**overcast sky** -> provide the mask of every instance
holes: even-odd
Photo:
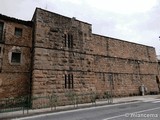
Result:
[[[159,40],[160,32],[160,0],[0,0],[0,13],[8,16],[18,18],[24,20],[31,20],[36,7],[38,7],[70,17],[76,17],[76,19],[87,22],[92,24],[92,29],[93,33],[111,37],[118,38],[124,40],[142,44],[155,47],[156,49],[156,53],[160,56],[160,38]]]

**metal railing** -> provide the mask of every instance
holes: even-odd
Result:
[[[56,110],[59,106],[73,105],[74,108],[79,107],[80,104],[87,103],[91,103],[91,105],[95,105],[99,98],[97,93],[92,92],[88,93],[84,93],[78,94],[73,91],[69,91],[61,95],[57,95],[56,93],[52,93],[50,96],[46,96],[30,97],[29,95],[27,96],[23,96],[15,98],[12,98],[0,99],[0,114],[3,113],[19,111],[21,111],[21,115],[22,113],[24,114],[26,110],[28,115],[30,111],[31,110],[35,110],[45,108],[49,108],[52,112],[52,110]],[[112,95],[112,93],[110,92],[105,92],[103,96],[103,100],[107,101],[108,102],[105,102],[109,104],[113,102]]]
[[[23,110],[27,108],[28,108],[29,104],[28,106],[28,98],[29,100],[28,96],[20,96],[22,97],[12,98],[0,99],[0,113],[5,112],[9,112]]]

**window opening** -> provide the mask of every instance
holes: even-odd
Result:
[[[67,74],[69,75],[65,75],[65,88],[71,89],[75,88],[74,87],[73,74]]]
[[[4,23],[0,22],[0,41],[4,41],[2,40],[3,38],[3,29]]]
[[[20,63],[21,61],[21,53],[12,52],[11,59],[11,63]]]
[[[20,28],[15,28],[15,35],[19,37],[23,36],[22,35],[22,29]]]

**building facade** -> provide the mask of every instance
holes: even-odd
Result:
[[[0,15],[0,98],[3,98],[20,96],[28,94],[30,82],[31,64],[31,58],[32,38],[32,22],[28,22],[12,18],[2,15]]]
[[[30,94],[30,96],[39,96],[50,95],[53,93],[61,96],[65,96],[65,93],[69,91],[73,91],[77,94],[95,92],[101,99],[107,91],[112,91],[114,96],[121,96],[138,95],[140,94],[139,87],[143,84],[147,89],[147,93],[155,92],[159,91],[157,82],[158,72],[158,64],[154,47],[147,46],[133,43],[109,37],[93,34],[91,24],[77,20],[74,18],[70,18],[38,8],[37,8],[34,14],[32,21],[28,22],[18,20],[4,16],[0,17],[0,36],[2,41],[0,45],[1,49],[1,58],[0,89],[0,98],[20,96],[26,94]],[[66,99],[62,97],[62,101]]]

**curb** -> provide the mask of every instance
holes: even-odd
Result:
[[[96,104],[91,103],[83,104],[79,104],[78,106],[74,107],[74,105],[63,106],[63,108],[59,108],[57,107],[56,111],[55,109],[51,110],[52,109],[45,110],[48,108],[44,109],[40,109],[42,110],[39,109],[34,111],[30,111],[27,115],[27,113],[23,114],[16,114],[13,116],[8,116],[7,113],[3,113],[7,115],[3,117],[0,117],[0,119],[5,120],[13,119],[17,119],[23,117],[27,117],[37,115],[49,113],[54,113],[52,112],[56,113],[64,111],[75,110],[86,108],[97,107],[108,105],[108,107],[111,105],[121,104],[126,103],[141,102],[141,100],[131,100],[127,101],[122,101],[113,103],[109,103],[105,102],[102,103],[102,100],[101,102],[97,101]],[[23,111],[18,111],[21,112]],[[65,107],[67,108],[64,108]],[[35,112],[36,111],[38,112]]]
[[[160,95],[155,95],[157,96],[135,96],[131,97],[113,98],[113,99],[112,103],[108,103],[112,101],[108,101],[100,100],[95,102],[97,103],[90,103],[78,104],[78,106],[73,105],[59,106],[55,107],[58,109],[55,109],[51,110],[51,108],[33,109],[34,110],[30,109],[28,114],[26,109],[24,112],[24,115],[22,110],[20,111],[15,111],[13,112],[1,113],[5,115],[3,116],[2,117],[0,112],[0,119],[5,120],[14,119],[23,117],[27,117],[37,115],[49,113],[51,113],[56,112],[54,113],[60,112],[72,110],[76,110],[86,108],[88,108],[102,106],[108,105],[108,107],[111,105],[116,105],[120,104],[119,105],[127,103],[133,103],[142,102],[146,100],[147,99],[151,99],[155,100],[156,99],[160,99]]]

